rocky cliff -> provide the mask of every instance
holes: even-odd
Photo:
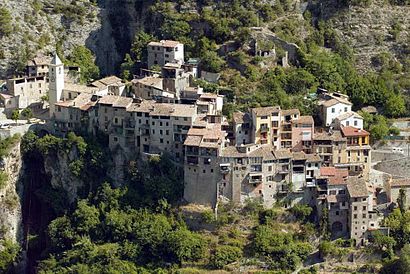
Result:
[[[118,71],[119,65],[130,48],[133,37],[137,30],[144,27],[148,9],[153,1],[131,0],[103,0],[99,1],[85,0],[74,1],[52,0],[0,0],[0,6],[8,10],[11,15],[12,32],[8,35],[0,37],[0,79],[13,75],[16,67],[21,67],[28,58],[32,58],[39,53],[48,54],[55,51],[57,47],[61,47],[67,57],[75,45],[85,45],[95,53],[97,62],[103,75],[112,74]]]
[[[0,159],[0,169],[3,175],[4,173],[4,179],[0,187],[0,215],[1,233],[0,237],[3,238],[9,239],[15,242],[21,241],[22,235],[22,203],[23,185],[21,175],[22,177],[22,160],[20,154],[20,142],[12,147],[8,156],[6,156]]]

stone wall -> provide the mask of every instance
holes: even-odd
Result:
[[[374,168],[379,171],[381,171],[390,174],[395,178],[410,178],[410,158],[408,157],[404,157],[406,158],[396,159],[397,160],[384,161],[376,164]]]

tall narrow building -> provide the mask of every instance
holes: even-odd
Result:
[[[61,100],[62,94],[64,87],[64,65],[58,56],[56,52],[49,66],[49,97],[50,111],[50,115],[51,119],[54,115],[55,111],[55,104],[59,101]]]

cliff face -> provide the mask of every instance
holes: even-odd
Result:
[[[97,63],[103,75],[113,74],[117,72],[125,54],[129,51],[135,32],[144,27],[148,9],[153,1],[131,0],[100,0],[96,5],[89,0],[78,0],[74,6],[67,1],[35,0],[24,1],[14,0],[0,0],[0,7],[4,7],[11,13],[12,34],[0,38],[0,79],[12,76],[16,66],[20,66],[25,59],[34,57],[38,53],[48,54],[55,51],[57,43],[61,45],[67,57],[75,45],[85,45],[95,53]]]
[[[7,178],[2,185],[0,189],[0,223],[1,227],[0,238],[8,239],[14,242],[21,242],[22,238],[22,205],[23,185],[22,176],[23,174],[22,169],[23,163],[20,154],[20,143],[17,143],[11,150],[8,156],[0,159],[0,170],[5,174],[7,174]]]

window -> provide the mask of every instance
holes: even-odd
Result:
[[[346,126],[349,126],[349,121],[346,121]]]
[[[333,113],[335,113],[335,108],[332,108],[331,111]]]
[[[354,126],[357,126],[358,124],[357,120],[354,121]]]
[[[160,135],[163,135],[163,130],[160,130]]]
[[[366,206],[363,206],[363,210],[366,210]]]
[[[357,214],[354,214],[353,217],[353,219],[357,219]]]
[[[160,126],[163,126],[163,124],[164,123],[160,122]]]
[[[335,213],[338,217],[339,215],[339,211],[336,211]]]
[[[363,214],[362,217],[365,218],[366,218],[366,214]]]
[[[152,130],[152,134],[155,134],[155,130]]]
[[[155,124],[154,120],[152,123],[153,127]]]
[[[203,173],[206,173],[206,171],[207,170],[203,169]]]
[[[169,130],[166,130],[166,135],[169,135]]]
[[[183,121],[188,121],[188,118],[186,117],[182,118],[185,120]]]
[[[344,112],[347,112],[348,110],[348,108],[346,107],[344,107]]]
[[[161,137],[160,142],[161,143],[163,143],[163,139]]]
[[[357,210],[357,206],[354,206],[354,210]]]
[[[213,171],[215,170],[211,169],[211,173],[215,172]]]
[[[118,118],[116,118],[114,119],[115,123],[118,123]]]
[[[116,137],[113,138],[115,143],[116,142],[118,141],[118,138]]]

